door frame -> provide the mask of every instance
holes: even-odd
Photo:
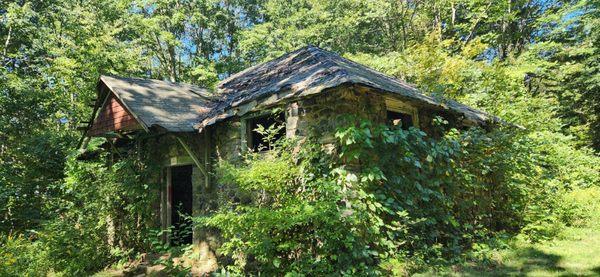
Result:
[[[179,166],[192,166],[192,199],[194,199],[195,190],[193,178],[195,169],[196,166],[191,157],[187,156],[175,156],[177,157],[172,157],[165,162],[163,169],[164,175],[165,177],[163,189],[161,191],[161,207],[160,211],[161,225],[161,230],[166,231],[172,224],[172,201],[173,197],[172,178],[172,168]],[[162,236],[163,242],[170,245],[170,235],[165,231]],[[195,204],[195,200],[192,204],[192,214],[196,203]]]

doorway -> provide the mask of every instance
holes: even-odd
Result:
[[[192,214],[193,197],[192,180],[192,173],[193,169],[192,165],[185,165],[183,166],[175,166],[171,167],[171,191],[170,195],[171,209],[171,218],[172,234],[170,240],[171,244],[176,246],[190,244],[192,243],[192,222],[191,218]]]

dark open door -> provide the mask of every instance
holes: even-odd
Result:
[[[192,214],[192,165],[187,166],[176,166],[171,168],[171,184],[172,188],[171,217],[171,223],[173,227],[173,232],[171,242],[174,245],[192,244],[192,224],[190,218]]]

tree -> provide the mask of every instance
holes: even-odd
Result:
[[[165,78],[173,82],[180,81],[211,87],[215,85],[220,76],[226,76],[241,69],[240,61],[236,57],[239,31],[257,20],[256,8],[258,4],[253,1],[180,0],[154,0],[150,1],[134,1],[132,7],[136,28],[142,38],[140,42],[146,53],[151,55],[151,62],[153,69],[149,76],[160,79]]]
[[[100,73],[140,74],[144,63],[140,56],[140,49],[127,30],[126,1],[115,0],[111,1],[36,1],[8,4],[0,22],[0,39],[3,43],[1,52],[3,65],[0,69],[0,178],[0,197],[4,204],[0,209],[3,230],[8,232],[35,228],[41,221],[52,215],[52,211],[45,210],[47,201],[51,201],[56,194],[53,188],[61,183],[64,163],[67,152],[73,148],[78,133],[74,129],[80,122],[88,120],[89,104],[95,96],[95,84]]]

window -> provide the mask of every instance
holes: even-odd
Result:
[[[406,130],[413,126],[413,117],[412,115],[400,112],[392,111],[387,111],[387,116],[388,124],[395,126],[400,126],[402,130],[403,129]]]
[[[406,130],[412,127],[419,127],[417,108],[407,103],[394,98],[386,98],[385,102],[387,109],[387,120],[388,124],[395,126],[399,126],[403,129]]]
[[[247,138],[248,146],[254,151],[263,151],[272,149],[275,142],[284,137],[286,132],[285,123],[285,116],[283,112],[276,113],[261,116],[250,118],[247,123]]]

